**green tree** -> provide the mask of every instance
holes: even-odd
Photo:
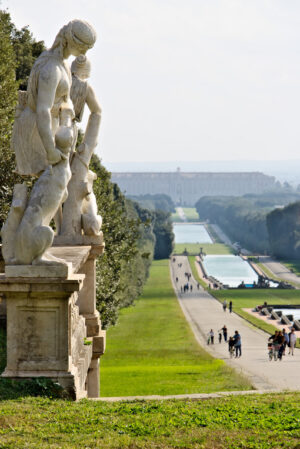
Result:
[[[154,254],[154,259],[163,259],[168,258],[171,254],[173,250],[174,244],[174,239],[173,226],[170,218],[171,214],[164,212],[160,210],[154,211],[154,225],[153,229],[156,239]]]
[[[8,212],[12,194],[12,189],[14,184],[15,176],[13,172],[14,168],[14,160],[10,146],[10,142],[15,108],[17,97],[17,83],[15,77],[16,62],[15,55],[11,40],[11,32],[12,26],[10,20],[9,14],[0,10],[0,51],[1,55],[0,66],[0,158],[1,162],[0,167],[0,220],[2,224]]]
[[[1,52],[0,71],[0,179],[0,228],[5,220],[10,207],[14,184],[24,181],[14,173],[15,165],[15,157],[10,147],[10,143],[15,110],[18,88],[25,89],[31,68],[35,60],[45,48],[44,42],[35,40],[27,27],[18,30],[12,22],[9,13],[0,9],[0,48]]]
[[[270,247],[273,255],[280,258],[291,259],[292,258],[300,259],[300,202],[289,204],[289,205],[284,208],[278,208],[274,210],[267,215],[267,226],[269,235]]]
[[[15,55],[16,61],[16,80],[18,81],[19,89],[23,90],[27,90],[27,84],[31,69],[35,61],[40,54],[46,49],[44,41],[36,41],[33,37],[27,25],[20,30],[18,30],[13,24],[11,32],[11,40],[13,47]]]
[[[150,235],[146,246],[141,243],[145,235],[142,231],[149,226],[148,218],[146,214],[139,216],[136,209],[125,198],[116,184],[110,181],[111,174],[102,166],[98,157],[94,155],[91,162],[91,169],[97,174],[98,178],[94,184],[94,192],[97,200],[98,210],[103,218],[102,230],[104,235],[105,245],[105,253],[97,260],[97,308],[101,315],[102,324],[106,327],[117,322],[119,309],[132,303],[139,295],[146,279],[153,251],[153,242],[151,250],[151,241],[155,240]]]

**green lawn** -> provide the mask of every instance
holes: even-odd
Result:
[[[174,222],[182,222],[182,220],[177,211],[177,207],[176,210],[176,212],[171,214],[171,220]]]
[[[284,260],[280,260],[280,262],[286,266],[287,268],[293,272],[298,276],[300,276],[300,261],[298,260],[287,260],[289,261]]]
[[[194,278],[203,288],[207,288],[207,284],[201,279],[198,273],[195,262],[196,262],[196,260],[195,256],[188,256],[188,258],[192,273]]]
[[[201,247],[206,254],[232,254],[233,250],[229,247],[224,244],[218,243],[209,244],[189,243],[175,243],[174,253],[179,254],[183,253],[183,252],[186,248],[188,252],[193,255],[199,254],[200,248]]]
[[[175,296],[170,280],[168,261],[153,261],[150,277],[144,289],[144,293],[134,306],[121,311],[119,323],[108,331],[106,353],[101,359],[101,397],[114,396],[164,394],[177,394],[247,389],[251,388],[248,381],[238,375],[221,361],[213,358],[198,345]]]
[[[207,399],[203,401],[180,400],[156,401],[141,401],[112,403],[89,401],[85,400],[75,403],[59,400],[52,400],[44,398],[30,398],[19,400],[0,402],[0,449],[79,449],[246,449],[299,449],[300,429],[300,392],[294,393],[241,396]]]
[[[196,210],[196,208],[183,208],[183,210],[188,221],[191,222],[199,222],[200,220],[199,216]]]
[[[211,224],[206,223],[206,227],[209,232],[209,233],[212,238],[215,244],[216,243],[222,243],[222,241],[219,236],[216,232],[214,228],[211,225]]]

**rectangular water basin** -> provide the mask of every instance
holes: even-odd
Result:
[[[240,257],[232,255],[208,255],[204,257],[203,265],[206,271],[209,276],[212,276],[222,283],[224,285],[234,288],[238,287],[244,281],[245,287],[249,288],[253,287],[253,283],[258,281],[258,276],[249,263]]]
[[[208,233],[204,225],[200,224],[177,224],[177,223],[173,225],[173,229],[175,236],[175,242],[178,243],[200,243],[198,244],[205,243],[213,243],[211,238]]]

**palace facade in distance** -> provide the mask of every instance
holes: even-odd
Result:
[[[122,192],[128,195],[161,194],[166,194],[170,196],[176,205],[187,206],[194,206],[198,199],[204,196],[226,195],[227,196],[240,196],[251,193],[258,194],[273,190],[276,186],[276,178],[259,172],[225,172],[221,173],[203,172],[181,172],[179,169],[175,172],[112,172],[112,181],[118,184]]]

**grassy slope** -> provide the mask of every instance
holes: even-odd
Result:
[[[170,282],[168,261],[155,261],[151,269],[151,273],[141,298],[136,302],[135,306],[121,311],[119,323],[108,331],[107,340],[108,344],[105,355],[101,359],[101,396],[168,394],[174,394],[246,389],[250,387],[248,383],[227,367],[223,361],[214,359],[198,345],[184,317]]]
[[[219,399],[210,399],[203,401],[142,401],[115,403],[104,403],[84,400],[76,403],[71,403],[66,401],[35,398],[18,401],[0,401],[0,449],[21,449],[25,448],[38,449],[75,449],[79,448],[94,449],[175,449],[299,449],[300,427],[300,393],[279,394],[227,397]]]
[[[298,260],[290,260],[288,261],[284,260],[280,260],[280,262],[284,265],[290,270],[291,270],[298,276],[300,276],[300,261]]]
[[[183,208],[185,215],[189,222],[201,221],[200,220],[199,216],[196,210],[196,208]]]
[[[177,210],[176,208],[176,212],[171,214],[171,218],[172,222],[182,222],[182,220],[178,213],[177,214]]]
[[[195,208],[182,208],[189,223],[190,222],[196,222],[200,221],[199,216]],[[175,213],[172,213],[171,218],[173,222],[182,222],[182,220],[177,211],[177,207]]]
[[[204,288],[208,287],[207,286],[207,284],[202,280],[198,274],[198,273],[195,262],[196,262],[196,260],[195,256],[188,256],[188,258],[190,266],[194,279]]]
[[[220,243],[209,244],[189,243],[175,243],[175,246],[174,253],[181,254],[186,248],[189,253],[194,254],[199,254],[200,248],[201,247],[206,254],[231,254],[233,253],[232,249],[225,245]]]

